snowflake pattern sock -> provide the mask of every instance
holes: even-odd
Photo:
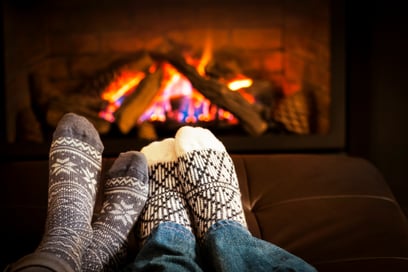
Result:
[[[238,181],[233,162],[222,143],[208,130],[203,128],[197,127],[184,126],[178,130],[175,137],[176,149],[179,165],[179,169],[186,199],[191,211],[196,232],[197,237],[201,240],[210,227],[218,221],[225,220],[230,220],[235,221],[247,228],[245,217],[243,211],[239,186]]]
[[[178,177],[177,166],[177,158],[175,153],[173,137],[159,141],[154,142],[142,148],[141,152],[146,156],[148,163],[150,185],[148,198],[140,219],[137,236],[142,244],[150,234],[154,228],[163,222],[175,222],[191,230],[190,219],[187,210],[187,205],[183,194],[181,190],[180,181]]]
[[[119,155],[108,172],[107,180],[104,187],[104,201],[100,212],[93,224],[93,239],[82,259],[82,271],[117,271],[126,259],[128,246],[127,238],[145,204],[148,192],[148,175],[147,162],[145,157],[142,153],[135,151],[129,151]]]
[[[86,118],[72,113],[67,113],[60,120],[54,133],[49,155],[49,174],[48,207],[45,233],[36,253],[51,254],[66,262],[73,270],[80,271],[82,255],[92,239],[92,231],[91,222],[95,200],[98,180],[100,176],[103,146],[98,133],[94,127]]]

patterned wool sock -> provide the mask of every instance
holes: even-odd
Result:
[[[191,230],[191,226],[189,216],[187,212],[187,207],[179,182],[177,168],[177,158],[175,153],[173,137],[160,141],[154,142],[143,148],[141,152],[145,154],[148,162],[149,176],[150,184],[148,199],[140,218],[137,236],[143,244],[154,228],[163,222],[175,222]]]
[[[98,133],[90,122],[83,117],[69,112],[60,120],[54,133],[49,155],[49,174],[48,207],[45,234],[36,252],[52,255],[66,262],[74,271],[80,271],[80,261],[84,252],[92,238],[92,231],[91,222],[95,200],[97,185],[100,175],[103,146]]]
[[[148,176],[147,162],[145,157],[142,153],[134,151],[129,151],[119,155],[108,172],[108,176],[104,189],[104,201],[99,215],[92,225],[93,229],[93,239],[82,259],[82,271],[116,271],[123,263],[126,259],[128,246],[127,238],[139,215],[145,204],[148,192]]]
[[[179,169],[187,202],[191,210],[197,237],[201,240],[209,228],[216,222],[222,220],[231,220],[239,223],[246,227],[245,217],[243,211],[239,186],[237,177],[232,159],[228,154],[224,146],[209,130],[198,127],[192,127],[186,126],[181,128],[177,131],[175,139],[176,145],[176,153],[178,157]]]

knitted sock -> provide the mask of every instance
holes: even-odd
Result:
[[[191,210],[197,237],[201,240],[209,228],[218,221],[223,220],[231,220],[239,223],[246,227],[246,223],[243,211],[239,186],[233,162],[231,158],[228,154],[224,146],[209,130],[198,127],[195,128],[186,126],[181,128],[177,131],[175,139],[176,145],[176,153],[178,157],[179,169],[187,202]]]
[[[108,172],[108,177],[104,189],[104,201],[99,215],[92,225],[93,229],[93,239],[82,259],[82,271],[116,271],[127,257],[127,250],[128,246],[127,239],[129,234],[141,211],[145,204],[148,192],[148,174],[146,158],[142,153],[134,151],[130,151],[125,153],[121,153]]]
[[[154,142],[143,148],[141,152],[145,154],[148,162],[149,180],[149,195],[144,209],[140,218],[140,224],[137,235],[143,244],[145,240],[156,226],[163,222],[175,222],[191,230],[191,226],[186,204],[183,193],[180,191],[181,187],[179,183],[177,168],[177,160],[174,147],[174,139],[170,138],[160,141]]]
[[[83,117],[69,112],[60,120],[54,133],[49,155],[49,174],[48,207],[45,233],[36,253],[47,253],[66,261],[70,267],[76,271],[80,271],[80,261],[85,250],[92,238],[92,231],[91,222],[96,193],[96,185],[100,175],[103,146],[98,133],[90,122]]]

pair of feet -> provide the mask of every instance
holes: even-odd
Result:
[[[57,271],[114,271],[121,263],[126,256],[128,235],[146,202],[148,191],[147,162],[145,156],[139,152],[132,151],[121,153],[112,165],[107,174],[107,179],[103,188],[98,187],[101,175],[103,145],[98,133],[90,122],[83,117],[70,113],[63,116],[54,133],[49,154],[49,174],[48,207],[45,232],[42,240],[35,253],[34,261],[39,258],[51,262],[53,267],[58,267]],[[104,200],[95,220],[91,222],[98,189],[104,190]],[[31,260],[29,256],[22,264],[30,264]]]
[[[180,128],[175,137],[152,143],[140,150],[121,153],[108,171],[108,178],[105,184],[102,208],[94,222],[91,222],[101,172],[103,145],[97,132],[91,123],[83,117],[70,113],[63,117],[56,128],[50,150],[49,163],[49,189],[48,210],[45,235],[36,253],[55,256],[64,260],[60,266],[67,265],[76,271],[92,271],[115,270],[126,257],[128,236],[137,220],[136,234],[143,242],[161,222],[174,222],[182,225],[194,232],[199,239],[203,238],[208,229],[216,222],[222,220],[233,220],[246,225],[242,207],[238,183],[233,163],[222,144],[210,131],[200,128],[186,127]]]
[[[177,223],[194,232],[197,238],[201,240],[209,229],[216,221],[229,220],[237,221],[246,227],[246,223],[241,202],[241,196],[234,165],[224,146],[209,130],[198,127],[185,126],[178,130],[175,137],[152,143],[140,150],[147,157],[149,176],[149,194],[144,208],[139,219],[138,236],[142,241],[148,237],[153,229],[160,223],[168,221]]]

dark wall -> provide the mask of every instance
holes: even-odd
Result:
[[[408,25],[406,17],[406,10],[402,6],[403,1],[395,1],[378,0],[365,4],[349,1],[347,11],[347,53],[348,73],[349,119],[348,146],[351,154],[367,158],[377,166],[389,182],[397,198],[408,212],[408,97]]]

